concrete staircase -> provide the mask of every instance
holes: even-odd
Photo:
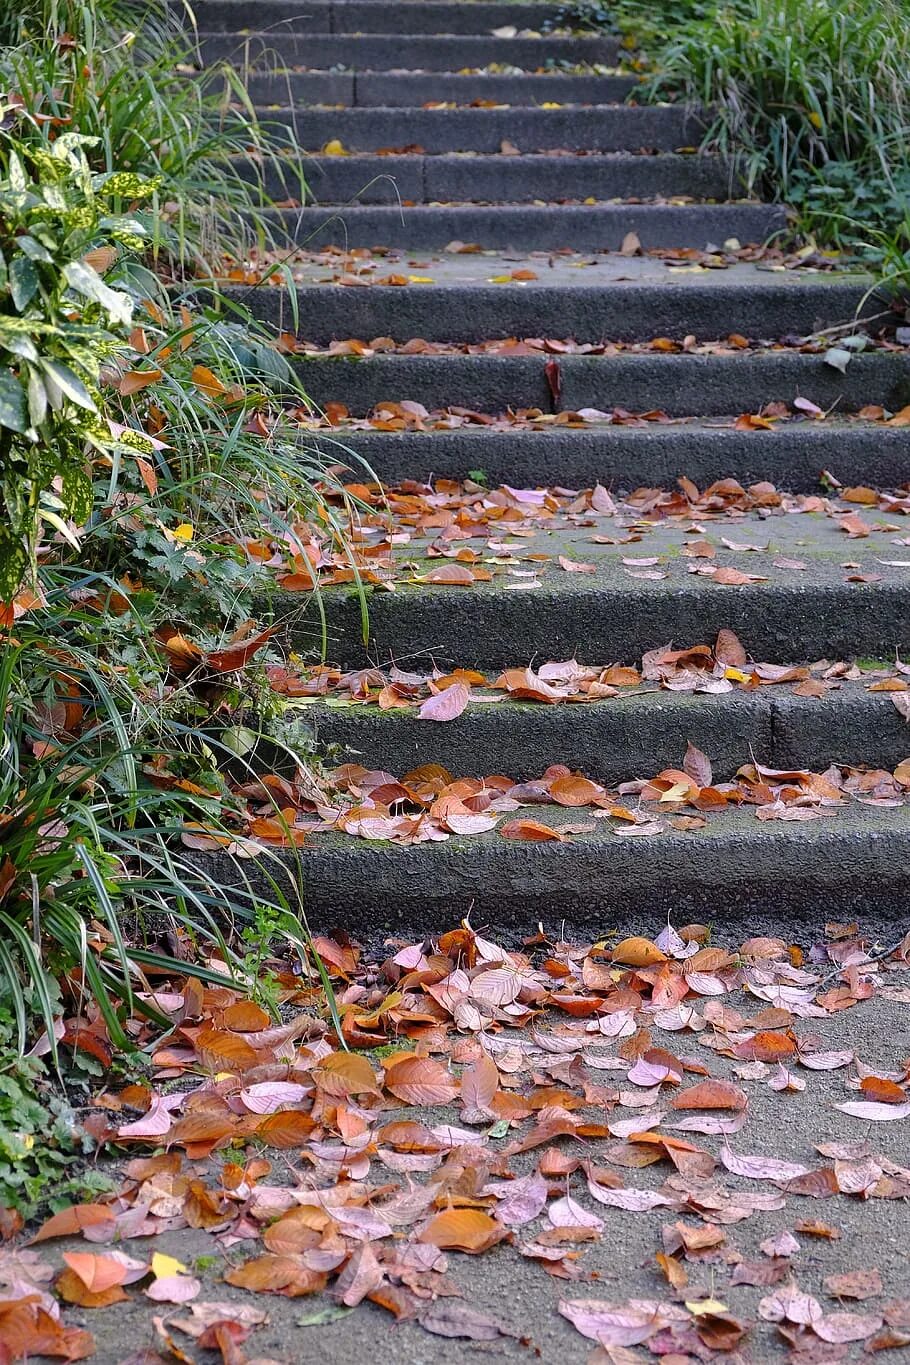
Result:
[[[892,414],[910,404],[910,358],[880,331],[887,320],[865,277],[816,269],[760,247],[784,225],[782,209],[741,196],[733,164],[695,153],[701,130],[696,112],[625,102],[637,88],[610,36],[542,33],[552,5],[488,0],[199,0],[203,58],[232,58],[245,67],[254,102],[292,127],[306,152],[312,203],[277,210],[308,254],[293,265],[299,328],[286,287],[240,291],[263,317],[298,336],[295,360],[315,405],[338,404],[331,436],[364,458],[386,484],[482,474],[489,488],[607,488],[621,509],[626,491],[729,479],[813,495],[839,484],[894,488],[910,479],[910,427],[870,420],[873,406]],[[813,510],[768,509],[757,496],[751,508],[676,519],[626,513],[605,521],[560,510],[527,546],[547,556],[537,591],[510,591],[509,564],[466,588],[418,582],[438,559],[438,529],[412,527],[400,559],[416,568],[370,593],[370,641],[362,642],[357,594],[343,586],[324,588],[333,659],[344,667],[477,668],[491,679],[503,668],[556,659],[634,664],[658,645],[712,643],[720,629],[734,629],[753,659],[776,663],[893,658],[910,647],[909,507],[861,507],[870,534],[844,535],[853,504],[821,500]],[[626,841],[602,827],[557,843],[510,843],[493,833],[403,848],[330,834],[314,835],[289,865],[311,913],[375,930],[440,923],[468,910],[522,930],[563,915],[610,923],[660,911],[700,919],[773,910],[831,915],[907,910],[910,809],[858,802],[809,823],[757,820],[751,806],[709,815],[706,829]],[[532,778],[556,762],[610,784],[679,767],[688,740],[710,755],[719,781],[753,758],[780,770],[866,764],[891,769],[910,752],[910,730],[887,692],[871,691],[860,676],[813,697],[774,687],[717,695],[657,689],[586,705],[480,704],[442,725],[369,706],[307,708],[318,735],[357,762],[399,775],[424,763],[442,763],[456,776]],[[690,568],[692,537],[706,534],[720,564],[754,572],[761,580],[724,587]],[[819,331],[850,322],[862,313],[870,343],[838,369]],[[305,648],[315,632],[297,597],[281,604]],[[630,553],[663,566],[655,576],[628,571]],[[557,557],[593,563],[593,573],[561,572]],[[578,821],[579,811],[546,808],[550,823]],[[485,531],[459,542],[489,557]],[[364,343],[359,357],[338,353],[351,338]],[[769,407],[774,423],[743,423]]]

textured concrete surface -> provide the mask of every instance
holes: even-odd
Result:
[[[260,0],[252,7],[244,0],[204,0],[197,15],[201,26],[207,31],[234,33],[254,26],[260,31],[285,28],[293,32],[310,31],[325,34],[480,34],[510,24],[520,30],[540,31],[546,22],[555,20],[559,13],[559,5],[510,0],[505,4],[480,0],[391,0],[385,4],[371,0]]]
[[[772,271],[741,262],[722,269],[672,270],[660,259],[605,253],[548,258],[483,254],[418,256],[408,253],[399,260],[379,259],[373,272],[361,274],[362,288],[335,283],[344,266],[317,260],[294,266],[302,337],[319,345],[351,337],[391,336],[399,342],[417,336],[429,341],[471,342],[512,337],[574,338],[588,342],[694,337],[699,341],[724,339],[734,330],[752,340],[808,335],[825,328],[851,322],[855,315],[881,314],[883,302],[869,293],[872,282],[867,275],[834,276],[820,272]],[[268,322],[277,323],[288,310],[284,289],[274,285],[257,294],[257,313]],[[370,283],[391,276],[417,280],[399,286]],[[533,274],[531,280],[511,280],[513,272]]]
[[[489,671],[529,658],[637,661],[645,651],[673,641],[680,645],[713,640],[722,627],[733,628],[757,659],[787,663],[797,658],[893,658],[895,648],[910,654],[910,569],[901,531],[878,530],[864,539],[848,539],[834,518],[805,514],[706,525],[705,539],[717,548],[712,564],[762,576],[763,581],[734,586],[718,584],[693,568],[707,562],[685,556],[685,527],[650,527],[639,541],[630,544],[612,521],[573,531],[542,531],[516,548],[514,566],[523,575],[536,574],[540,588],[511,591],[507,585],[524,581],[499,566],[492,581],[461,587],[409,582],[411,571],[398,572],[395,591],[369,590],[371,644],[366,653],[359,637],[360,603],[352,588],[323,589],[330,634],[329,655],[344,663],[431,660]],[[278,614],[288,612],[302,647],[317,624],[305,618],[299,596],[276,596]],[[442,561],[421,560],[420,546],[402,547],[402,559],[424,573]],[[636,565],[623,564],[623,557],[657,559],[646,571],[665,574],[659,580],[636,577]],[[595,566],[594,574],[565,572],[558,565],[558,555]],[[761,553],[725,548],[722,537],[763,547]],[[872,512],[868,525],[888,527],[889,519]],[[773,563],[780,558],[805,564],[803,571]],[[621,543],[601,545],[592,538],[604,532]],[[852,574],[877,576],[870,582],[850,582]],[[549,556],[545,563],[522,559],[529,553]]]
[[[356,705],[340,709],[318,703],[301,710],[319,745],[332,746],[342,762],[349,758],[399,775],[429,760],[444,765],[453,775],[482,777],[501,771],[522,781],[538,777],[548,765],[559,763],[607,784],[653,775],[667,767],[680,767],[689,740],[710,757],[716,781],[729,779],[751,755],[770,768],[821,771],[834,762],[893,768],[910,753],[910,729],[885,693],[870,693],[859,684],[847,684],[820,699],[794,695],[788,684],[717,695],[657,691],[627,692],[602,702],[542,704],[476,700],[455,720],[437,724],[416,719],[416,711],[381,712],[377,706]]]
[[[442,248],[454,240],[475,242],[486,247],[510,250],[545,250],[572,247],[577,250],[618,250],[627,234],[634,231],[645,250],[657,247],[686,246],[702,249],[735,238],[742,243],[764,242],[785,226],[785,211],[775,206],[743,202],[727,204],[662,204],[606,203],[558,206],[511,205],[351,206],[335,211],[319,206],[279,211],[286,233],[300,245],[320,249],[330,243],[345,247],[387,245],[412,250]]]
[[[619,74],[583,76],[554,73],[535,75],[476,74],[412,72],[349,72],[277,70],[249,76],[246,83],[249,96],[256,105],[341,104],[346,106],[419,107],[430,101],[449,101],[465,106],[476,100],[492,100],[511,105],[536,106],[549,101],[579,104],[619,103],[635,90],[640,80],[634,75]]]
[[[589,821],[584,811],[534,806],[515,813],[553,825],[595,823],[596,831],[561,842],[527,843],[504,840],[496,833],[402,847],[340,835],[316,834],[296,854],[267,850],[260,859],[237,864],[223,854],[194,854],[201,867],[216,870],[221,883],[241,889],[246,884],[272,900],[278,883],[291,905],[305,912],[312,926],[342,926],[358,936],[435,932],[471,911],[475,923],[510,930],[517,938],[535,931],[539,920],[564,923],[590,937],[611,926],[630,927],[671,914],[675,922],[710,922],[725,933],[752,926],[752,916],[808,915],[817,906],[832,919],[879,914],[899,928],[910,913],[910,890],[905,873],[910,846],[910,808],[881,809],[855,804],[805,823],[759,821],[750,808],[711,815],[705,829],[683,832],[672,829],[650,837],[621,838],[606,827],[610,821]]]
[[[296,367],[306,390],[315,403],[342,401],[353,415],[364,415],[382,400],[415,399],[431,410],[453,404],[493,414],[520,407],[540,407],[544,412],[594,407],[607,412],[618,406],[635,413],[660,409],[672,416],[710,416],[757,412],[767,403],[805,397],[822,408],[850,412],[875,403],[896,412],[910,402],[910,354],[888,353],[861,355],[852,360],[844,376],[825,362],[823,356],[781,351],[711,355],[669,354],[621,354],[601,357],[561,356],[557,364],[562,385],[556,405],[545,370],[548,357],[469,356],[459,355],[427,356],[378,355],[369,359],[297,357]]]
[[[199,51],[204,64],[228,59],[244,66],[265,67],[299,63],[314,68],[329,68],[341,59],[345,65],[358,70],[388,69],[405,60],[411,68],[446,71],[502,64],[533,69],[550,61],[615,64],[618,53],[617,40],[599,37],[498,38],[486,35],[411,35],[405,59],[403,55],[400,35],[361,33],[339,37],[323,32],[289,30],[282,23],[267,31],[252,30],[245,34],[199,32]]]
[[[486,109],[482,108],[433,109],[370,108],[322,109],[297,108],[269,110],[269,120],[294,127],[300,146],[316,153],[325,143],[337,138],[347,150],[357,152],[417,145],[428,155],[458,151],[468,147],[478,153],[498,153],[504,139],[525,150],[551,149],[611,151],[648,149],[671,151],[701,141],[701,124],[681,106],[626,106],[606,104],[592,106],[568,106],[557,109],[522,107]]]
[[[366,203],[498,201],[517,203],[540,201],[687,196],[697,199],[720,198],[741,193],[731,164],[717,157],[697,155],[609,153],[573,156],[524,153],[517,156],[409,155],[332,157],[308,156],[304,158],[309,196],[322,204],[357,202]],[[273,166],[265,174],[265,190],[277,200],[286,199],[289,192]],[[239,174],[257,179],[262,168],[239,157],[235,163]]]
[[[365,460],[380,479],[391,484],[405,478],[466,477],[470,471],[482,471],[492,488],[504,482],[517,487],[559,485],[582,488],[599,482],[614,491],[626,492],[640,486],[669,487],[684,475],[702,488],[734,471],[745,486],[765,479],[790,492],[818,492],[824,470],[849,487],[859,472],[873,486],[894,487],[910,479],[910,428],[895,428],[858,421],[810,420],[782,423],[767,431],[735,431],[729,418],[724,426],[695,422],[634,426],[592,425],[576,428],[554,426],[493,429],[486,427],[395,433],[343,428],[317,436],[322,448],[338,460],[346,458],[345,447]]]

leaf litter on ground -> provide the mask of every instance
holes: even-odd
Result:
[[[268,1320],[261,1297],[319,1295],[342,1311],[374,1307],[440,1337],[483,1342],[512,1337],[532,1351],[535,1343],[507,1323],[458,1297],[457,1257],[521,1256],[532,1273],[570,1282],[558,1312],[613,1359],[635,1346],[651,1358],[748,1359],[749,1339],[771,1330],[807,1364],[853,1342],[884,1350],[910,1341],[910,1308],[870,1260],[826,1277],[827,1304],[799,1286],[803,1238],[835,1238],[837,1202],[910,1199],[910,1169],[876,1151],[875,1123],[910,1116],[907,1062],[881,1076],[852,1049],[827,1049],[815,1031],[832,1012],[873,1008],[910,964],[910,935],[888,950],[873,949],[854,924],[827,926],[827,939],[806,952],[774,937],[754,936],[728,949],[711,942],[705,925],[667,926],[659,934],[576,943],[541,933],[508,950],[465,922],[420,942],[391,941],[383,961],[372,960],[347,938],[318,937],[314,946],[336,986],[341,1033],[336,1035],[311,981],[286,959],[267,964],[287,1021],[278,1026],[232,982],[207,986],[192,977],[156,981],[156,1000],[172,1024],[165,1032],[137,1019],[135,1036],[152,1063],[147,1083],[101,1084],[84,1125],[120,1176],[110,1196],[59,1210],[23,1240],[12,1221],[0,1253],[0,1345],[10,1360],[36,1353],[79,1359],[94,1349],[89,1330],[65,1323],[72,1308],[101,1313],[138,1295],[158,1302],[150,1332],[156,1350],[185,1361],[192,1343],[238,1365],[246,1339]],[[841,1076],[844,1091],[886,1096],[827,1105],[859,1120],[855,1136],[805,1145],[802,1162],[786,1161],[766,1151],[767,1137],[749,1118],[753,1087],[771,1087],[782,1059],[812,1087],[822,1071]],[[641,1268],[630,1298],[604,1297],[585,1266],[589,1249],[609,1235],[605,1217],[654,1220],[654,1269]],[[187,1227],[207,1232],[232,1299],[205,1299],[194,1267],[154,1249],[157,1235]],[[762,1240],[758,1262],[735,1249],[739,1224],[792,1206],[790,1227]],[[835,1225],[798,1216],[806,1198],[829,1199]],[[740,1285],[761,1287],[757,1320],[735,1307]],[[105,1036],[103,1018],[89,1008],[70,1037]],[[660,1183],[639,1184],[635,1173],[653,1165]],[[67,1240],[59,1273],[49,1249]]]

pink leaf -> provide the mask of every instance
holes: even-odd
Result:
[[[453,683],[442,691],[431,696],[419,707],[418,720],[447,721],[455,719],[463,713],[467,706],[470,695],[469,687],[462,683]]]
[[[903,1104],[893,1104],[871,1101],[850,1101],[833,1107],[855,1118],[874,1121],[887,1121],[910,1117],[910,1102]]]
[[[144,1291],[145,1295],[156,1302],[179,1304],[188,1302],[197,1296],[201,1289],[201,1282],[193,1276],[178,1274],[157,1278]]]

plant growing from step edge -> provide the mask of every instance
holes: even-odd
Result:
[[[190,9],[154,0],[135,8],[116,0],[29,0],[6,20],[6,48],[0,51],[0,89],[12,92],[34,116],[28,131],[34,141],[47,142],[63,128],[97,139],[85,149],[94,172],[130,171],[154,184],[151,249],[178,269],[210,274],[224,256],[243,260],[251,247],[286,245],[279,216],[269,213],[273,201],[268,186],[282,199],[303,200],[306,192],[301,157],[291,130],[259,118],[234,67],[225,62],[197,71],[199,60]]]
[[[906,78],[910,59],[910,27],[906,5],[897,0],[859,0],[848,6],[831,5],[825,0],[739,0],[735,6],[714,6],[703,19],[675,28],[655,58],[657,70],[646,92],[653,98],[684,98],[714,112],[704,146],[738,159],[746,189],[767,193],[795,207],[798,228],[830,246],[862,250],[869,242],[869,231],[898,236],[901,253],[906,252],[907,203],[910,192],[910,95]]]
[[[261,537],[265,527],[289,536],[309,517],[331,528],[335,513],[318,489],[331,480],[316,453],[304,455],[282,405],[283,362],[260,337],[216,316],[201,318],[200,365],[191,354],[197,328],[183,307],[176,331],[167,332],[166,298],[144,301],[162,340],[153,347],[135,321],[140,287],[156,287],[139,254],[148,230],[137,210],[153,188],[131,173],[91,173],[84,137],[67,131],[49,145],[15,137],[0,130],[0,488],[5,515],[0,557],[0,611],[5,634],[0,687],[3,738],[0,750],[0,975],[23,1048],[37,1016],[56,1054],[56,1015],[90,1012],[116,1047],[130,1049],[130,1015],[154,1013],[145,972],[196,972],[215,981],[240,964],[220,925],[226,917],[276,926],[327,980],[310,951],[305,920],[284,876],[272,876],[272,907],[225,855],[219,877],[190,862],[179,847],[187,825],[231,831],[232,804],[221,769],[236,752],[229,733],[237,716],[258,710],[267,728],[275,705],[260,681],[231,666],[217,688],[175,678],[157,633],[164,622],[192,622],[195,633],[227,631],[268,583],[257,562],[237,575],[244,537]],[[174,951],[195,942],[223,966],[190,966]],[[123,914],[138,926],[141,942],[126,944]],[[188,514],[195,518],[190,537],[169,529]],[[288,762],[300,761],[301,746],[285,744]]]

